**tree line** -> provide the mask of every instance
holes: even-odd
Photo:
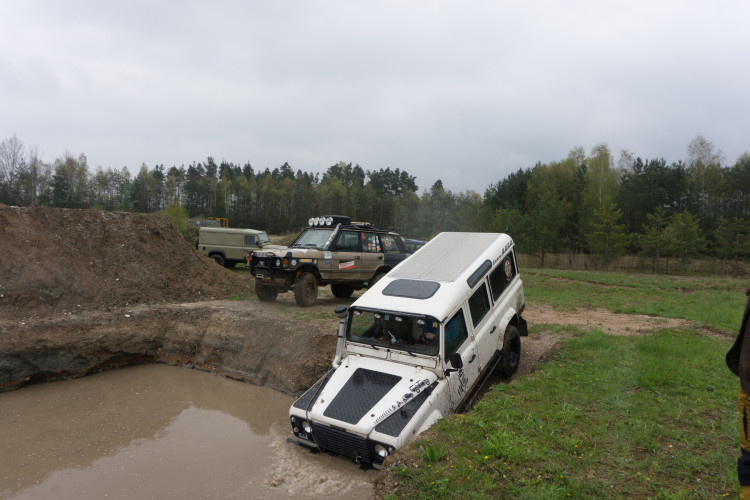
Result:
[[[250,227],[274,233],[297,232],[314,215],[341,214],[385,228],[393,228],[408,237],[427,239],[442,231],[472,231],[509,232],[523,252],[538,255],[543,266],[546,253],[593,254],[603,267],[625,253],[657,259],[688,259],[707,256],[736,261],[750,256],[750,154],[745,153],[728,166],[721,151],[701,135],[688,144],[686,159],[669,164],[663,159],[643,159],[624,149],[616,160],[606,143],[595,145],[588,154],[582,147],[574,147],[566,158],[521,169],[490,185],[482,194],[472,191],[453,193],[439,180],[419,194],[416,177],[401,169],[366,170],[357,164],[338,162],[321,174],[295,170],[287,163],[273,169],[255,170],[250,163],[216,162],[213,157],[186,166],[142,165],[134,175],[126,168],[117,169],[98,167],[92,172],[84,154],[75,155],[67,152],[50,164],[41,160],[35,148],[27,148],[14,136],[0,142],[0,203],[25,206],[41,205],[150,213],[177,209],[192,218],[227,217],[232,227]]]

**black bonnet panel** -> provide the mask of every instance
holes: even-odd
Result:
[[[359,368],[353,374],[335,397],[324,413],[325,416],[351,424],[355,424],[401,380],[400,376]]]

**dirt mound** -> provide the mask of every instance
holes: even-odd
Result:
[[[161,215],[147,215],[91,210],[62,209],[45,207],[11,207],[0,204],[0,318],[27,317],[66,312],[128,306],[145,303],[181,302],[224,297],[233,294],[250,292],[250,285],[198,253],[176,230],[168,217]]]

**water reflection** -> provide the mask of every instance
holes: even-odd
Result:
[[[332,476],[329,482],[340,494],[342,485],[367,490],[370,480],[348,465],[336,461],[333,470],[325,458],[312,458],[284,442],[288,432],[287,414],[292,398],[270,390],[195,371],[161,365],[147,365],[113,371],[74,380],[36,385],[0,395],[0,498],[228,498],[237,497],[284,498],[293,486],[288,469],[300,466]],[[333,492],[325,489],[317,491],[321,497]]]

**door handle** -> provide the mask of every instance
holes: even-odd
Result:
[[[472,363],[476,358],[476,353],[474,353],[471,358],[468,362],[468,363]]]
[[[496,331],[497,326],[496,325],[490,330],[490,334],[494,333],[495,329]]]
[[[360,257],[361,256],[357,255],[356,254],[355,259],[360,259]]]
[[[383,256],[381,255],[379,255],[378,258],[378,260],[383,260]]]

